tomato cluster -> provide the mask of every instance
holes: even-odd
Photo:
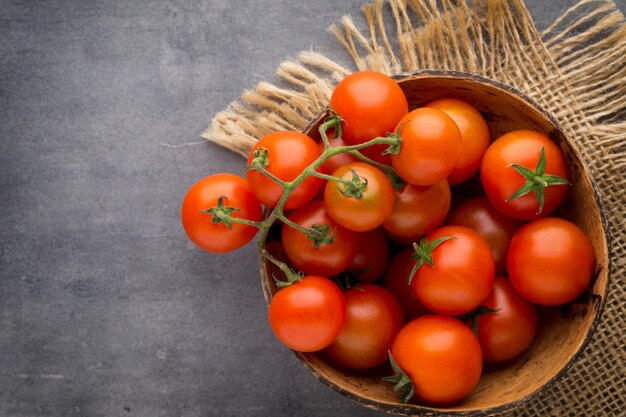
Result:
[[[274,132],[260,139],[248,157],[246,179],[231,174],[217,174],[201,180],[188,191],[182,206],[182,223],[192,242],[211,252],[224,252],[244,246],[260,230],[260,253],[286,274],[269,306],[269,323],[277,338],[288,347],[301,352],[323,351],[336,365],[356,370],[391,365],[396,374],[384,380],[396,383],[405,402],[413,395],[425,404],[444,405],[462,400],[477,384],[485,362],[505,362],[518,356],[532,344],[540,318],[535,305],[554,306],[574,301],[588,287],[596,263],[591,242],[577,225],[552,215],[564,199],[570,184],[567,164],[561,149],[543,133],[527,130],[515,130],[491,141],[489,128],[481,113],[468,102],[452,98],[438,100],[410,111],[404,92],[393,79],[377,72],[361,71],[343,79],[331,96],[329,116],[320,127],[320,141],[295,131]],[[468,181],[479,181],[484,194],[453,205],[455,185]],[[264,247],[269,227],[280,227],[280,237],[287,263],[275,259]],[[262,204],[269,210],[262,219]]]

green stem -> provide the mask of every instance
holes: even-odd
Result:
[[[293,270],[285,263],[277,259],[273,256],[264,248],[261,251],[261,255],[275,265],[286,275],[287,281],[277,281],[277,283],[285,283],[283,284],[277,284],[280,286],[286,286],[294,283],[300,280],[302,276]]]

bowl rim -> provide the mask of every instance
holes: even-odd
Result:
[[[496,406],[484,409],[454,410],[442,408],[435,408],[419,404],[393,404],[380,402],[345,390],[319,373],[316,370],[303,353],[292,350],[298,361],[310,371],[317,380],[342,396],[369,408],[384,412],[405,415],[415,415],[422,413],[433,416],[489,416],[501,414],[515,409],[529,402],[554,386],[559,380],[563,378],[585,350],[591,341],[602,316],[607,296],[610,290],[612,265],[611,263],[612,245],[611,233],[604,206],[599,196],[596,183],[588,167],[587,163],[578,150],[577,146],[552,115],[531,98],[514,87],[478,74],[451,70],[427,69],[403,72],[390,77],[397,81],[402,81],[411,78],[450,78],[485,84],[516,96],[538,111],[544,117],[561,133],[570,147],[574,152],[590,182],[602,227],[602,234],[607,250],[606,261],[607,277],[604,296],[591,294],[590,304],[597,304],[595,316],[583,341],[565,365],[547,382],[522,398]],[[305,133],[309,131],[327,115],[327,106],[300,131]],[[261,278],[264,296],[268,305],[273,296],[263,275],[263,261],[261,256]],[[595,280],[602,271],[598,269],[591,281]]]

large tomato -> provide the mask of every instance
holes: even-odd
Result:
[[[470,329],[457,319],[444,316],[427,315],[416,319],[407,324],[401,329],[393,343],[391,350],[391,354],[397,365],[413,382],[415,396],[422,401],[436,405],[446,405],[459,401],[471,392],[478,382],[482,371],[482,358],[481,349],[478,341]]]
[[[219,198],[224,206],[234,209],[227,214],[235,218],[242,218],[254,221],[262,221],[262,209],[261,205],[250,191],[245,180],[237,175],[224,173],[209,176],[199,181],[190,188],[184,198],[181,210],[182,223],[185,231],[190,239],[199,247],[210,252],[222,253],[232,251],[248,243],[258,231],[257,227],[234,223],[229,226],[223,222],[216,223],[211,215],[207,210],[217,207]]]
[[[343,166],[333,173],[333,177],[347,181],[351,186],[333,181],[328,181],[325,188],[324,199],[326,208],[330,216],[340,225],[350,230],[363,232],[377,228],[385,221],[393,209],[394,197],[394,189],[388,177],[379,169],[371,165],[360,162],[354,162]]]
[[[559,147],[545,135],[538,132],[526,130],[519,130],[505,134],[492,143],[484,154],[480,170],[481,181],[485,192],[492,205],[500,212],[512,218],[527,221],[549,215],[557,208],[567,193],[568,187],[560,181],[555,181],[555,177],[567,181],[569,177],[567,165],[563,154]],[[520,197],[512,198],[525,184],[529,184],[528,193]],[[518,170],[525,169],[536,173],[531,175],[534,179],[527,180]],[[539,165],[542,148],[545,150],[545,167]],[[544,200],[542,209],[540,202],[541,194]],[[544,186],[543,183],[556,184]]]
[[[521,222],[512,219],[502,214],[493,208],[486,197],[482,196],[465,201],[451,214],[447,224],[464,226],[473,230],[483,237],[490,247],[494,258],[496,270],[496,274],[502,274],[506,273],[506,259],[508,246],[511,238],[521,225]]]
[[[352,145],[365,142],[393,131],[401,118],[408,113],[408,104],[405,95],[395,80],[381,73],[370,71],[362,71],[351,74],[338,83],[333,92],[330,99],[330,107],[344,120],[342,124],[343,132],[342,137],[345,142]],[[376,147],[385,150],[386,146]]]
[[[552,306],[564,304],[577,298],[585,289],[588,285],[593,273],[595,261],[594,251],[590,240],[580,228],[571,222],[558,218],[550,217],[536,220],[525,225],[514,235],[509,246],[507,257],[507,263],[510,280],[520,294],[527,299],[537,304]]]
[[[332,360],[343,366],[354,369],[365,369],[374,367],[385,362],[388,357],[388,351],[397,333],[404,323],[403,313],[398,302],[388,291],[381,287],[371,284],[363,284],[357,287],[347,290],[344,294],[346,301],[346,321],[341,331],[335,340],[325,350]]]
[[[382,275],[386,268],[389,256],[389,246],[382,228],[378,228],[358,235],[357,253],[347,270],[360,281],[370,283],[375,281]]]
[[[432,230],[443,222],[449,209],[451,200],[450,187],[445,179],[429,186],[418,186],[405,183],[400,190],[395,191],[394,205],[391,213],[385,221],[383,227],[392,239],[402,244],[410,244]]]
[[[328,225],[328,236],[335,235],[331,243],[323,243],[316,248],[314,242],[307,237],[304,232],[283,223],[281,235],[284,251],[293,266],[307,274],[327,276],[333,276],[343,271],[349,266],[356,255],[358,234],[340,226],[329,216],[322,201],[314,200],[304,206],[289,213],[286,218],[296,224],[306,228],[310,228],[315,225],[321,226]]]
[[[491,291],[481,306],[499,310],[495,312],[481,315],[478,319],[477,334],[482,350],[484,360],[488,362],[499,362],[511,359],[519,355],[529,347],[535,337],[537,326],[537,314],[535,305],[531,303],[518,294],[508,279],[504,277],[495,277]]]
[[[311,352],[321,350],[333,342],[341,330],[345,322],[346,314],[346,301],[344,296],[337,286],[327,278],[318,276],[306,276],[299,281],[278,291],[272,298],[269,308],[269,321],[272,329],[277,338],[289,348],[302,352]]]
[[[459,129],[462,137],[462,149],[460,161],[454,168],[447,178],[450,185],[454,185],[464,182],[478,172],[483,155],[490,143],[490,134],[488,126],[485,120],[477,109],[471,105],[461,100],[455,99],[440,99],[427,104],[426,107],[435,108],[445,113],[452,118]]]
[[[460,161],[462,148],[462,138],[459,129],[453,120],[442,111],[432,108],[423,107],[413,110],[400,120],[398,127],[402,141],[399,153],[392,156],[392,165],[398,175],[411,184],[426,186],[431,185],[446,178]]]
[[[263,149],[267,150],[267,164],[264,168],[272,175],[285,182],[291,181],[320,156],[322,152],[313,139],[299,132],[293,131],[281,131],[269,134],[258,141],[253,148],[247,162],[249,167],[255,157],[255,153]],[[256,169],[251,169],[245,174],[250,189],[261,202],[269,207],[274,207],[278,202],[283,192],[283,188],[277,183]],[[284,208],[288,210],[300,207],[313,199],[323,185],[323,180],[310,176],[297,186],[288,199]]]
[[[429,311],[423,306],[420,303],[409,285],[409,279],[415,262],[411,258],[414,253],[413,248],[405,248],[393,256],[389,262],[385,271],[384,277],[382,285],[394,295],[400,304],[407,320],[413,319],[425,314]]]
[[[464,314],[478,307],[489,293],[494,277],[494,263],[490,248],[483,238],[471,229],[460,226],[444,226],[427,235],[427,241],[431,243],[446,237],[452,237],[440,244],[430,251],[433,267],[427,261],[420,266],[411,283],[411,287],[420,303],[430,310],[439,314],[452,315]]]

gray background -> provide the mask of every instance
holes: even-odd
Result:
[[[275,80],[274,71],[280,60],[312,47],[348,65],[348,58],[325,28],[345,13],[360,18],[362,0],[309,2],[233,0],[177,1],[0,1],[0,416],[373,416],[378,414],[342,398],[316,381],[272,335],[266,320],[266,308],[260,287],[254,245],[221,256],[205,253],[189,243],[179,223],[179,206],[186,189],[203,176],[218,172],[242,172],[242,158],[209,143],[172,149],[161,145],[195,142],[211,116],[260,80]],[[570,1],[527,1],[540,29],[550,23]]]

